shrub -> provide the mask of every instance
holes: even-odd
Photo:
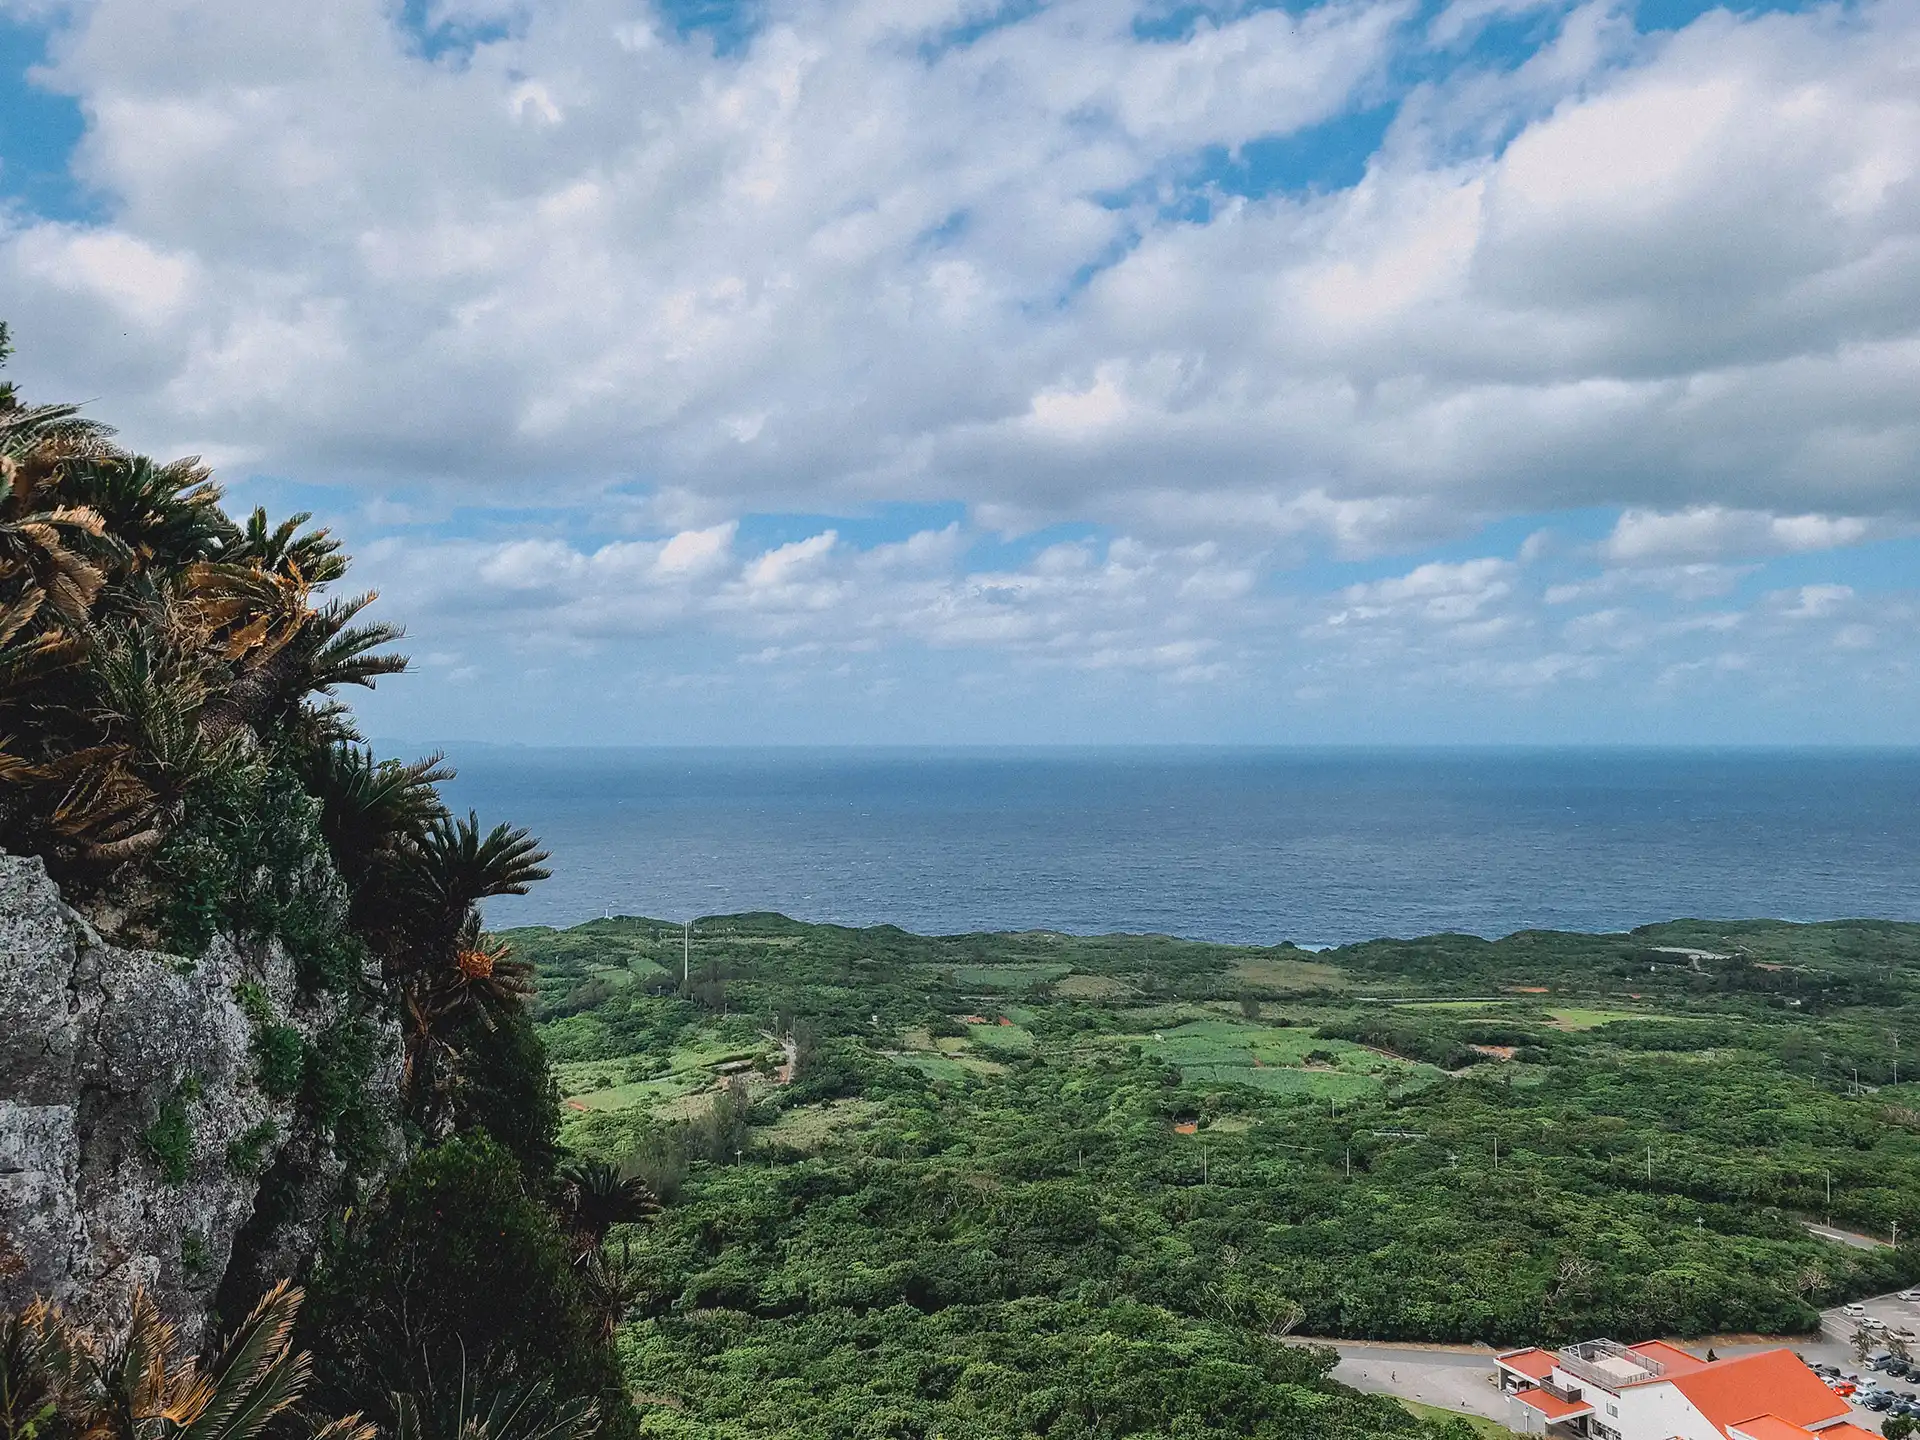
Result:
[[[277,1126],[269,1119],[258,1123],[228,1145],[226,1152],[226,1160],[229,1170],[237,1176],[248,1177],[257,1176],[264,1169],[266,1153],[278,1137]]]
[[[376,1172],[387,1159],[388,1124],[376,1105],[374,1077],[380,1063],[380,1039],[373,1026],[363,1019],[349,1016],[333,1022],[306,1047],[302,1065],[301,1112],[347,1165],[350,1174],[365,1176]]]
[[[546,1052],[529,1016],[519,1009],[495,1016],[472,1016],[451,1038],[462,1058],[452,1117],[457,1130],[482,1130],[510,1152],[525,1174],[540,1180],[550,1175],[557,1163],[560,1099],[548,1067]]]
[[[303,990],[340,990],[350,982],[364,958],[364,947],[344,929],[344,899],[320,827],[320,806],[285,767],[257,762],[223,767],[189,790],[182,820],[157,853],[155,864],[165,897],[157,917],[164,944],[189,955],[202,955],[216,931],[280,939],[293,960]]]
[[[181,1266],[184,1279],[191,1285],[206,1277],[211,1268],[211,1256],[205,1237],[190,1229],[181,1236]]]
[[[279,1023],[270,999],[263,988],[255,982],[243,981],[235,986],[236,1001],[247,1015],[253,1030],[251,1048],[257,1067],[256,1077],[262,1091],[276,1101],[290,1100],[300,1092],[304,1065],[304,1042],[297,1029]]]
[[[143,1134],[144,1145],[166,1183],[176,1186],[184,1184],[191,1171],[193,1136],[187,1113],[187,1103],[193,1097],[183,1085],[159,1105],[155,1118]]]
[[[549,1378],[557,1398],[598,1400],[614,1437],[632,1434],[633,1420],[617,1373],[555,1217],[530,1194],[525,1178],[508,1150],[485,1134],[463,1135],[417,1156],[357,1218],[317,1269],[303,1323],[323,1392],[355,1405],[392,1393],[422,1393],[464,1370],[480,1386]]]

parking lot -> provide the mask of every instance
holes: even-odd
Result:
[[[1889,1377],[1860,1364],[1852,1341],[1859,1321],[1844,1314],[1844,1307],[1836,1307],[1822,1313],[1822,1330],[1819,1340],[1772,1342],[1762,1345],[1719,1345],[1716,1353],[1727,1357],[1785,1343],[1810,1364],[1832,1366],[1846,1376],[1858,1376],[1863,1386],[1870,1385],[1897,1397],[1908,1397],[1920,1406],[1920,1382]],[[1920,1303],[1902,1301],[1894,1294],[1861,1301],[1867,1320],[1920,1332]],[[1858,1392],[1852,1398],[1856,1423],[1877,1432],[1884,1411],[1874,1411],[1861,1403],[1866,1395]],[[1914,1358],[1920,1361],[1920,1342],[1909,1345]],[[1875,1344],[1874,1355],[1885,1353],[1885,1344]]]

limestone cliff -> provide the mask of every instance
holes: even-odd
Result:
[[[337,997],[300,995],[289,959],[277,943],[238,944],[218,937],[199,960],[111,945],[63,901],[40,860],[0,854],[0,1304],[11,1308],[38,1294],[58,1300],[86,1320],[120,1303],[133,1283],[145,1284],[194,1345],[216,1305],[232,1310],[276,1275],[299,1272],[357,1168],[366,1173],[370,1155],[398,1153],[393,1123],[398,1044],[391,1027],[351,1018]],[[350,1087],[358,1121],[357,1154],[342,1155],[339,1110],[323,1097]],[[347,1037],[359,1062],[330,1077],[325,1070]]]

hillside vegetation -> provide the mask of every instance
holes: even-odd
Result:
[[[248,1440],[261,1429],[363,1440],[356,1425],[325,1427],[314,1415],[356,1413],[411,1440],[567,1440],[596,1429],[627,1435],[635,1425],[607,1338],[622,1304],[590,1257],[609,1222],[646,1213],[645,1193],[596,1168],[560,1170],[555,1096],[528,1012],[529,972],[481,928],[477,905],[545,878],[544,855],[524,832],[449,814],[435,787],[451,774],[435,756],[406,763],[374,756],[338,695],[403,671],[395,626],[361,618],[373,596],[331,594],[349,567],[337,541],[304,517],[229,516],[208,471],[193,459],[161,464],[115,446],[108,430],[68,405],[31,405],[0,385],[0,849],[37,859],[89,921],[79,945],[111,946],[129,987],[193,978],[250,1027],[251,1089],[289,1123],[265,1122],[209,1155],[209,1088],[183,1062],[161,1094],[101,1084],[57,1112],[76,1116],[73,1144],[29,1180],[70,1189],[77,1154],[111,1178],[102,1189],[63,1196],[81,1225],[113,1239],[117,1213],[189,1184],[251,1208],[243,1226],[216,1234],[190,1213],[160,1253],[106,1256],[109,1294],[68,1294],[0,1316],[0,1436]],[[0,1238],[0,1292],[11,1298],[41,1233],[31,1209]],[[42,1138],[15,1101],[22,1076],[0,1072],[10,1143]],[[177,1036],[149,1031],[124,1038],[164,1063]],[[206,1357],[184,1353],[183,1333],[217,1337]],[[276,1284],[290,1269],[306,1290]]]
[[[1575,1337],[1809,1331],[1819,1307],[1920,1276],[1913,1249],[1853,1250],[1809,1235],[1813,1217],[1881,1236],[1920,1229],[1920,1109],[1893,1071],[1920,977],[1920,925],[1671,924],[1620,935],[1443,936],[1310,952],[1042,933],[931,938],[741,914],[680,927],[628,918],[507,935],[535,970],[540,1026],[564,1093],[563,1144],[647,1177],[667,1206],[647,1224],[613,1231],[638,1286],[619,1344],[649,1434],[1160,1434],[1201,1417],[1231,1433],[1341,1432],[1287,1398],[1321,1360],[1278,1339],[1307,1335],[1519,1343]]]

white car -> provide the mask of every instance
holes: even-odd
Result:
[[[1864,1305],[1857,1303],[1850,1303],[1842,1306],[1842,1314],[1850,1318],[1863,1318],[1867,1313]]]
[[[1910,1289],[1900,1292],[1898,1297],[1900,1300],[1911,1303],[1916,1302],[1920,1302],[1920,1289]]]

